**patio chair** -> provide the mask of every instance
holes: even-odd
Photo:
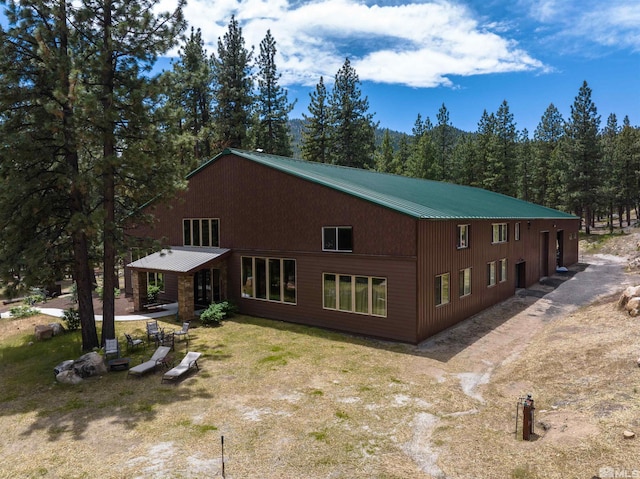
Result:
[[[177,338],[182,337],[186,338],[187,343],[187,347],[188,345],[188,339],[189,341],[188,332],[190,324],[189,322],[184,322],[182,325],[182,329],[174,333]]]
[[[110,355],[115,355],[116,359],[120,357],[120,351],[119,344],[117,339],[105,339],[104,352],[104,359],[107,360]]]
[[[151,371],[155,371],[158,365],[164,363],[165,360],[171,348],[164,346],[159,346],[156,350],[150,359],[138,365],[133,367],[128,370],[128,375],[132,375],[141,376],[146,373]]]
[[[149,343],[152,339],[157,342],[157,338],[161,331],[158,326],[157,320],[152,320],[154,321],[147,321],[146,325],[147,333],[147,340]]]
[[[182,360],[179,364],[168,371],[164,374],[161,383],[164,383],[164,381],[175,381],[177,380],[194,368],[199,371],[199,368],[197,362],[198,358],[202,355],[198,352],[187,352],[186,356]]]
[[[143,340],[135,338],[137,339],[132,338],[132,336],[127,333],[124,333],[127,343],[127,350],[130,350],[135,348],[141,345],[146,346]]]

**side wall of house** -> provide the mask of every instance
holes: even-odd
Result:
[[[418,227],[418,291],[417,295],[418,309],[418,340],[422,340],[513,295],[517,287],[527,287],[539,281],[541,277],[555,273],[556,266],[570,266],[578,262],[578,233],[579,221],[575,219],[538,219],[534,220],[494,220],[420,221]],[[436,276],[449,274],[449,296],[447,304],[436,305]],[[460,289],[460,271],[471,267],[471,294],[462,295]],[[493,225],[507,223],[507,242],[492,243]],[[468,248],[458,248],[458,225],[468,225]],[[495,284],[488,285],[488,265],[495,261]],[[500,260],[506,260],[506,277],[501,276]],[[519,239],[516,239],[516,224],[519,224]],[[563,258],[556,258],[559,250]]]
[[[235,156],[224,156],[189,179],[189,187],[169,208],[162,206],[154,208],[155,226],[137,229],[136,235],[162,238],[165,245],[183,245],[182,219],[187,218],[218,218],[220,227],[220,247],[230,248],[233,252],[229,261],[229,297],[238,304],[242,313],[408,342],[416,342],[416,278],[416,220],[410,217],[326,187]],[[387,289],[387,315],[383,317],[327,309],[323,308],[323,273],[385,278]],[[296,259],[296,305],[242,297],[241,260],[243,256],[250,257]],[[353,234],[353,252],[322,252],[322,227],[350,226]]]

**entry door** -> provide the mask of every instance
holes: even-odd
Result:
[[[204,269],[195,273],[194,278],[194,303],[197,305],[208,305],[214,302],[221,302],[221,288],[220,269]]]
[[[549,232],[545,231],[540,233],[540,276],[545,277],[549,275]]]

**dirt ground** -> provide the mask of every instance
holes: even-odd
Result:
[[[18,406],[20,398],[0,399],[0,428],[6,433],[0,440],[0,457],[15,457],[11,464],[0,465],[0,477],[101,477],[177,478],[224,477],[217,441],[223,434],[229,443],[225,478],[442,478],[459,479],[636,477],[640,477],[640,439],[624,439],[623,431],[640,432],[640,324],[614,307],[619,294],[628,285],[640,285],[640,277],[634,264],[639,255],[640,231],[632,230],[591,251],[583,245],[580,263],[564,274],[557,274],[415,347],[319,332],[317,337],[277,322],[256,322],[248,318],[226,324],[210,336],[202,330],[192,346],[204,352],[203,370],[174,389],[158,388],[153,377],[140,383],[158,403],[146,397],[135,402],[140,391],[123,380],[120,400],[101,397],[94,386],[83,389],[89,413],[81,414],[87,424],[65,430],[66,415],[52,410],[58,419],[45,420],[48,408]],[[536,403],[534,440],[524,443],[515,427],[519,398],[531,393]],[[0,340],[32,325],[27,321],[12,324],[0,322]],[[45,455],[39,468],[23,465],[35,451]],[[180,396],[179,405],[159,400],[173,391]],[[109,410],[111,402],[130,401],[118,414]],[[63,450],[74,450],[77,458],[60,457]],[[72,390],[58,391],[67,402]],[[127,301],[123,298],[118,309],[127,312]]]

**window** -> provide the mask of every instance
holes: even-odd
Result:
[[[147,287],[151,286],[156,287],[162,292],[164,291],[164,284],[163,273],[155,272],[147,272]]]
[[[492,287],[490,286],[494,286],[496,283],[496,263],[494,260],[493,262],[489,262],[487,265],[487,286]]]
[[[467,296],[471,294],[471,268],[468,268],[460,270],[459,275],[459,296],[462,297]]]
[[[437,275],[435,278],[435,306],[443,305],[449,303],[449,281],[450,277],[449,272],[441,275]]]
[[[215,247],[219,246],[219,219],[183,219],[183,242],[184,246],[192,246]]]
[[[496,224],[492,224],[492,243],[502,243],[507,242],[508,223],[498,223]]]
[[[469,248],[469,224],[459,225],[457,227],[457,249]]]
[[[499,282],[503,282],[507,281],[507,259],[505,258],[506,259],[501,259],[499,262]]]
[[[351,252],[353,243],[352,232],[352,227],[323,227],[323,251],[334,251]]]
[[[514,232],[514,239],[515,241],[519,241],[520,239],[520,222],[516,222],[518,223],[515,223]]]
[[[254,257],[242,257],[241,262],[242,287],[241,292],[242,298],[252,298],[276,302],[296,304],[296,260],[289,259]]]
[[[386,317],[386,299],[387,295],[386,278],[359,276],[329,273],[323,273],[323,308],[376,316]]]

